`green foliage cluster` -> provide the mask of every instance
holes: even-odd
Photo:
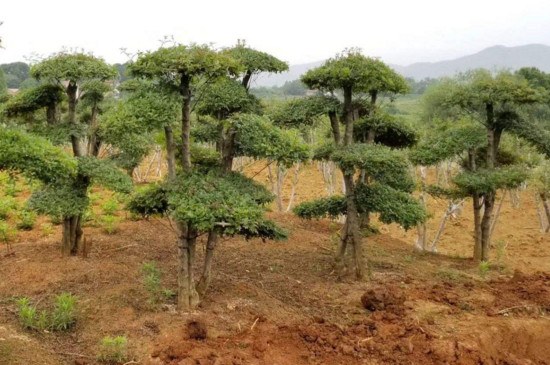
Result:
[[[36,215],[33,211],[27,210],[22,210],[17,213],[18,219],[17,228],[21,230],[25,230],[26,231],[31,230],[34,228],[36,220]]]
[[[21,91],[14,97],[10,99],[6,105],[5,111],[8,117],[28,114],[51,105],[52,104],[60,103],[63,99],[64,92],[61,86],[52,84],[44,84],[33,88]]]
[[[260,111],[259,101],[252,95],[247,92],[237,80],[225,77],[220,79],[213,83],[205,87],[201,90],[195,110],[199,115],[210,115],[219,119],[225,119],[230,115],[237,112],[247,113]]]
[[[31,67],[30,74],[38,80],[48,81],[55,84],[61,81],[69,80],[75,83],[82,81],[93,80],[103,80],[114,79],[117,74],[117,70],[113,67],[108,65],[101,59],[88,54],[80,53],[72,53],[60,52]]]
[[[262,159],[274,160],[281,164],[289,166],[298,161],[306,161],[310,156],[308,146],[304,144],[296,131],[288,130],[283,130],[276,127],[265,118],[257,115],[249,114],[238,114],[228,119],[232,126],[236,130],[235,145],[235,156],[247,156]]]
[[[331,160],[335,161],[344,172],[353,173],[358,169],[362,170],[375,181],[405,191],[412,191],[414,184],[409,172],[410,165],[405,153],[385,146],[372,144],[355,144],[353,145],[339,148],[334,150],[330,157]]]
[[[247,237],[260,236],[260,237],[281,239],[286,236],[285,232],[278,228],[271,222],[263,217],[264,211],[262,205],[273,200],[273,196],[265,187],[238,173],[231,173],[227,174],[221,171],[211,170],[205,173],[196,171],[192,173],[180,175],[175,179],[162,185],[154,185],[149,189],[135,193],[127,206],[131,212],[145,216],[149,216],[168,212],[176,221],[184,223],[200,231],[206,232],[214,230],[224,235],[243,235]]]
[[[75,314],[77,298],[68,293],[62,293],[55,298],[53,311],[49,312],[45,310],[39,312],[36,307],[31,305],[29,298],[22,298],[17,301],[19,317],[21,323],[25,328],[32,329],[58,331],[66,330],[72,327],[76,320]]]
[[[45,185],[42,189],[32,194],[28,202],[28,207],[39,213],[46,214],[53,218],[77,216],[85,211],[88,206],[89,202],[85,189],[79,184],[63,181],[63,182]]]
[[[107,336],[100,341],[100,348],[98,353],[97,358],[100,362],[110,364],[119,364],[124,362],[127,360],[127,356],[128,348],[127,350],[128,342],[126,336],[121,336],[111,337]]]
[[[139,189],[132,194],[131,198],[126,205],[126,209],[133,213],[147,218],[153,216],[167,214],[169,207],[167,197],[167,190],[163,184],[152,184],[144,188]]]
[[[105,200],[101,205],[101,208],[104,214],[108,215],[112,215],[113,214],[119,210],[119,204],[117,200],[113,198]]]
[[[295,99],[283,104],[274,110],[270,117],[276,125],[287,126],[293,126],[312,125],[322,116],[324,116],[331,112],[337,113],[341,111],[341,103],[336,97],[319,95]]]
[[[24,171],[27,176],[38,179],[44,182],[49,183],[66,177],[75,175],[77,166],[77,162],[60,148],[54,146],[45,139],[26,133],[24,131],[12,128],[0,128],[0,169]]]
[[[412,162],[418,165],[430,166],[462,154],[466,151],[470,150],[474,150],[487,145],[484,127],[478,124],[475,124],[468,120],[465,119],[455,122],[451,125],[445,124],[434,130],[433,133],[423,138],[410,152],[409,156]]]
[[[520,166],[510,166],[502,168],[487,170],[479,170],[474,172],[470,171],[466,171],[460,174],[453,179],[455,185],[468,196],[474,192],[483,193],[489,193],[504,188],[516,188],[529,177],[526,170]]]
[[[105,159],[99,159],[96,157],[88,156],[78,158],[78,167],[79,175],[89,178],[92,182],[103,186],[116,192],[129,193],[133,190],[133,183],[130,177],[119,169],[115,163]]]
[[[385,92],[391,94],[397,94],[406,93],[409,89],[406,81],[383,62],[375,58],[371,58],[363,56],[358,49],[348,49],[335,57],[330,59],[323,65],[319,67],[308,71],[301,79],[309,88],[330,91],[349,88],[353,92],[358,93],[376,91]]]
[[[140,270],[143,275],[143,284],[149,294],[149,298],[148,300],[149,304],[153,306],[159,303],[160,301],[170,299],[174,296],[174,292],[171,290],[162,288],[162,272],[157,266],[156,262],[152,261],[141,265]]]
[[[2,242],[6,244],[8,244],[14,239],[16,234],[16,230],[10,226],[7,222],[3,221],[0,221],[0,242]]]
[[[104,229],[107,234],[113,234],[117,232],[118,228],[117,223],[119,222],[119,218],[115,216],[109,214],[101,216],[104,225]]]
[[[256,50],[246,46],[245,42],[239,42],[236,46],[223,50],[222,54],[226,55],[235,60],[239,64],[241,69],[240,71],[246,75],[250,75],[251,76],[260,72],[279,73],[288,70],[288,64],[267,53]]]
[[[403,148],[410,147],[416,144],[418,137],[416,131],[408,124],[394,116],[384,113],[374,113],[374,115],[359,119],[354,125],[354,139],[359,140],[364,139],[369,130],[373,130],[375,134],[374,142],[386,146],[396,148]]]
[[[3,196],[0,200],[0,220],[5,220],[16,210],[17,210],[18,205],[17,201],[13,197],[7,196]]]
[[[128,68],[132,76],[141,77],[148,79],[157,79],[166,86],[179,87],[181,80],[181,76],[191,78],[201,75],[209,79],[224,76],[229,72],[237,73],[239,69],[238,63],[231,57],[227,55],[220,54],[207,45],[202,45],[192,44],[188,46],[183,45],[161,48],[152,52],[142,52],[136,61],[129,64]]]
[[[420,203],[409,194],[405,192],[397,190],[387,185],[377,184],[366,185],[362,184],[357,186],[355,198],[359,213],[379,213],[379,218],[382,223],[398,223],[406,229],[410,229],[426,219],[426,214]],[[330,197],[322,198],[300,204],[293,209],[293,213],[304,219],[336,218],[341,215],[347,213],[347,204],[344,196],[332,196]]]

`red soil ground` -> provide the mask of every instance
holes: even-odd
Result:
[[[212,287],[194,313],[175,313],[173,302],[167,301],[152,310],[138,269],[142,263],[155,260],[164,273],[163,287],[176,289],[176,261],[175,236],[167,220],[123,221],[117,234],[108,235],[100,228],[86,227],[86,236],[94,242],[88,259],[60,257],[60,230],[45,238],[39,229],[20,233],[14,247],[15,255],[0,259],[0,364],[95,364],[99,342],[105,336],[126,335],[129,342],[128,364],[464,364],[550,364],[550,235],[540,234],[532,192],[521,192],[520,207],[514,209],[506,198],[495,234],[495,241],[504,240],[508,245],[498,261],[483,278],[478,266],[470,260],[472,237],[471,208],[467,205],[459,218],[450,221],[439,245],[440,254],[419,253],[412,248],[416,232],[405,232],[396,226],[380,226],[381,234],[367,238],[365,247],[371,271],[370,281],[356,282],[349,277],[339,282],[333,270],[333,257],[339,225],[326,220],[309,222],[299,220],[291,214],[271,213],[271,217],[292,232],[288,242],[245,241],[239,238],[224,240],[216,253]],[[47,308],[53,297],[62,292],[70,292],[78,297],[78,320],[74,328],[66,332],[51,333],[23,330],[17,319],[15,298],[28,297],[40,308]],[[321,176],[313,166],[301,171],[296,202],[325,194]],[[429,206],[434,215],[428,226],[432,238],[446,203],[429,200]],[[267,173],[260,162],[246,170],[266,183]],[[202,239],[197,263],[203,261]],[[290,176],[285,184],[285,195],[290,191]]]

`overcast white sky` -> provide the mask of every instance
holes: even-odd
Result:
[[[4,49],[0,49],[0,63],[22,60],[32,53],[47,55],[67,47],[79,47],[103,57],[110,62],[122,62],[127,59],[119,50],[124,47],[131,51],[156,49],[162,36],[172,35],[181,43],[196,42],[227,46],[234,44],[238,38],[245,39],[249,45],[272,54],[293,64],[322,60],[347,47],[361,47],[366,55],[380,57],[388,62],[403,65],[421,61],[437,61],[474,53],[486,47],[498,44],[509,46],[537,43],[550,44],[550,0],[393,0],[365,1],[353,0],[274,0],[270,1],[258,0],[151,0],[85,0],[3,0],[0,9],[0,21],[4,22],[0,29]]]

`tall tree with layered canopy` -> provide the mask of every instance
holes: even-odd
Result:
[[[486,70],[476,70],[452,79],[444,80],[428,94],[431,111],[451,120],[456,120],[464,116],[480,124],[482,128],[477,130],[477,134],[483,134],[485,140],[482,148],[468,147],[468,172],[456,178],[454,182],[473,197],[475,220],[475,236],[474,259],[488,261],[496,194],[498,189],[525,180],[526,175],[499,163],[498,158],[500,153],[501,139],[504,132],[514,134],[534,144],[542,152],[546,152],[548,147],[547,133],[522,115],[521,108],[540,102],[541,98],[540,92],[528,84],[526,80],[508,72],[492,73]],[[457,141],[451,141],[453,145],[458,145]],[[475,139],[470,138],[470,143]]]
[[[258,115],[241,113],[249,111],[248,104],[255,104],[253,98],[247,94],[246,89],[233,80],[244,67],[226,52],[218,52],[206,46],[177,46],[141,55],[129,68],[135,76],[150,79],[162,86],[167,95],[175,90],[179,92],[182,110],[181,125],[182,129],[179,165],[179,172],[175,171],[167,181],[141,194],[136,195],[128,207],[132,210],[143,215],[167,213],[176,222],[178,238],[178,309],[188,310],[197,306],[200,294],[204,293],[209,284],[213,250],[219,237],[237,235],[277,238],[284,236],[284,232],[264,217],[264,204],[272,200],[272,196],[265,188],[240,174],[231,171],[233,157],[246,155],[261,158],[293,158],[293,151],[299,155],[308,154],[302,146],[293,147],[297,141],[291,138]],[[204,233],[208,233],[207,251],[202,278],[196,286],[193,271],[197,238]],[[191,131],[191,106],[196,108],[198,115],[213,116],[214,122],[207,124],[203,117],[197,120],[193,137],[198,142],[204,141],[215,142],[218,147],[217,151],[210,149],[204,144],[192,144]]]
[[[224,50],[223,53],[227,54],[237,61],[242,66],[239,74],[242,86],[248,91],[254,75],[261,73],[279,73],[288,70],[288,64],[267,53],[248,47],[243,40],[239,40],[236,46]]]
[[[98,105],[109,88],[106,83],[116,76],[116,70],[102,60],[91,55],[79,53],[58,53],[33,66],[31,70],[31,75],[45,84],[24,92],[8,105],[7,112],[15,114],[30,113],[41,107],[46,107],[48,127],[55,128],[70,139],[73,155],[78,161],[77,175],[46,184],[31,197],[30,203],[36,210],[51,215],[63,217],[63,254],[78,254],[82,240],[82,214],[88,205],[87,190],[94,182],[103,184],[114,189],[126,192],[131,191],[132,182],[122,174],[114,164],[98,159],[97,121]],[[90,119],[79,118],[77,107],[81,100],[89,100],[91,108]],[[68,105],[68,112],[65,119],[58,116],[58,105],[61,100],[59,90],[64,90]],[[90,144],[85,147],[86,140]]]
[[[339,89],[343,94],[343,101],[341,107],[333,99],[322,96],[316,99],[312,109],[304,109],[308,112],[325,109],[330,119],[333,138],[333,142],[316,153],[316,158],[333,160],[339,166],[342,172],[345,186],[345,197],[332,197],[302,204],[293,209],[297,214],[306,218],[314,218],[344,214],[346,218],[336,258],[338,270],[342,272],[344,255],[349,244],[352,248],[355,261],[355,272],[358,279],[364,278],[364,267],[361,226],[361,215],[377,211],[384,222],[397,221],[407,228],[426,218],[420,205],[409,196],[413,184],[408,172],[406,157],[401,153],[375,143],[389,128],[384,129],[378,126],[379,120],[374,118],[376,111],[376,101],[380,93],[396,94],[406,90],[405,81],[394,73],[390,68],[378,60],[363,56],[359,51],[353,49],[344,52],[329,60],[322,66],[307,72],[302,78],[302,82],[311,88],[332,94]],[[358,133],[360,125],[355,126],[363,115],[367,134]],[[344,124],[344,132],[340,133],[340,124]],[[365,114],[364,99],[368,101]]]

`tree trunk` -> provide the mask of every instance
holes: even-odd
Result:
[[[505,189],[503,192],[493,219],[491,223],[490,232],[490,236],[492,236],[497,222],[500,215],[501,209],[507,192]]]
[[[91,109],[90,132],[90,137],[88,143],[88,155],[98,157],[101,142],[99,140],[97,133],[98,131],[97,114],[98,110],[97,106],[95,102]]]
[[[489,257],[491,234],[490,229],[493,218],[493,214],[495,199],[495,193],[491,192],[484,195],[484,209],[483,216],[481,222],[481,261],[488,261]]]
[[[172,129],[169,125],[164,127],[166,142],[167,157],[168,173],[168,178],[175,178],[175,153],[174,138]]]
[[[418,235],[417,241],[416,243],[416,247],[423,251],[427,249],[427,226],[426,222],[422,222],[417,225]],[[422,188],[420,196],[420,201],[425,211],[427,210],[426,195],[425,189],[426,185],[426,166],[420,166],[420,171]]]
[[[479,194],[475,193],[472,196],[473,201],[474,221],[474,260],[478,261],[482,261],[482,246],[481,239],[482,235],[481,228],[481,199]]]
[[[364,278],[364,266],[362,240],[359,222],[359,216],[355,201],[353,175],[348,174],[344,174],[344,182],[346,186],[346,193],[347,213],[346,217],[347,239],[350,240],[353,246],[353,250],[355,265],[356,278],[360,280]]]
[[[347,238],[353,245],[353,251],[355,263],[356,278],[360,280],[364,278],[364,266],[362,240],[360,228],[358,211],[355,202],[355,194],[354,173],[347,172],[343,171],[343,177],[346,193],[347,212],[346,216]],[[352,94],[351,88],[347,87],[344,90],[344,99],[345,133],[343,143],[344,146],[349,146],[353,144],[353,130],[354,122],[353,117]]]
[[[199,296],[195,288],[193,276],[193,265],[195,257],[196,237],[196,232],[183,225],[178,223],[178,270],[177,274],[178,280],[178,310],[183,311],[188,311],[196,308],[199,302]]]
[[[63,255],[67,256],[71,255],[73,256],[77,255],[81,248],[81,246],[83,231],[81,226],[82,216],[78,215],[80,216],[63,217],[62,234],[62,251]]]
[[[550,209],[547,198],[545,193],[541,193],[540,196],[544,207],[545,213],[547,220],[547,224],[545,230],[544,228],[544,233],[548,233],[550,229]]]
[[[182,97],[182,132],[181,139],[182,143],[181,150],[181,161],[182,167],[184,172],[189,172],[191,169],[190,136],[191,124],[191,118],[190,111],[191,99],[190,78],[186,75],[182,75],[180,82],[180,93]]]
[[[300,162],[297,162],[295,167],[293,180],[292,181],[292,186],[291,193],[288,204],[286,210],[286,212],[290,212],[294,203],[296,193],[296,189],[298,181],[298,177],[300,169]]]
[[[47,107],[46,116],[47,114],[47,122],[50,126],[56,124],[58,120],[59,111],[58,104],[57,102],[51,102]]]
[[[211,279],[211,275],[212,263],[215,249],[217,244],[218,238],[218,234],[214,231],[210,231],[208,237],[206,245],[206,252],[204,262],[203,272],[201,277],[198,283],[196,288],[199,295],[201,296],[205,294],[209,287]]]
[[[235,151],[234,152],[235,137],[236,131],[231,128],[229,128],[224,137],[223,129],[220,135],[220,141],[222,152],[221,150],[222,158],[222,166],[224,171],[228,173],[232,171]]]
[[[68,118],[70,124],[76,124],[76,110],[78,101],[77,96],[77,92],[78,88],[75,82],[70,81],[67,87],[66,92],[68,99],[68,112],[69,120]],[[71,142],[74,156],[78,157],[82,156],[81,146],[80,145],[80,141],[77,135],[71,133]]]
[[[543,217],[544,213],[542,211],[540,205],[540,197],[539,193],[535,193],[535,201],[537,213],[539,219],[540,229],[541,232],[546,232],[547,225],[550,224],[548,217],[547,216],[545,220]]]
[[[353,115],[352,96],[352,92],[351,88],[346,87],[344,90],[344,104],[345,126],[345,132],[343,144],[345,146],[350,146],[353,142],[353,130],[354,126]]]
[[[338,146],[340,144],[341,140],[339,124],[339,120],[338,119],[335,111],[331,111],[328,113],[331,125],[333,136],[335,143]]]
[[[253,73],[249,70],[248,69],[242,80],[242,85],[246,90],[248,92],[250,84],[252,74]]]
[[[287,172],[285,168],[281,165],[277,163],[276,172],[276,200],[278,211],[281,212],[283,211],[283,197],[282,186]]]

